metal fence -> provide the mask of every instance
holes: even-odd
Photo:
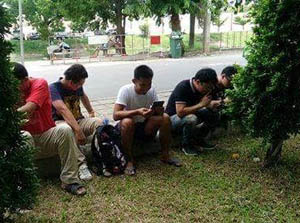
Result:
[[[241,31],[239,32],[233,32],[219,33],[219,39],[217,47],[222,50],[223,49],[236,49],[240,48],[240,49],[245,47],[246,43],[250,38],[252,36],[252,32],[244,31],[246,32]]]
[[[133,35],[107,35],[107,41],[100,44],[89,44],[88,38],[75,38],[63,39],[70,47],[70,49],[48,54],[48,58],[51,63],[69,63],[87,61],[104,61],[127,60],[141,60],[151,58],[169,57],[170,45],[169,35],[160,35],[160,44],[151,44],[151,37],[147,36]],[[211,33],[210,46],[211,51],[243,48],[245,44],[250,38],[253,33],[246,31],[244,32]],[[36,59],[44,59],[47,54],[47,43],[42,42],[42,40],[27,40],[28,42],[25,41],[25,59],[30,59],[34,57]],[[192,50],[190,51],[202,52],[203,43],[202,42],[203,38],[202,34],[195,34],[195,47],[189,50],[188,46],[189,34],[183,34],[183,41],[187,51]],[[19,55],[15,53],[14,60],[18,61]],[[31,45],[31,48],[26,51],[26,44]],[[30,54],[30,49],[37,50],[34,53]],[[58,42],[53,42],[52,46],[58,45]],[[40,52],[40,56],[39,58],[38,50],[35,48],[39,48]]]

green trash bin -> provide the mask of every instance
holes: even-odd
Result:
[[[182,55],[182,44],[181,46],[182,37],[181,32],[172,32],[170,36],[170,45],[171,57],[174,58],[180,58]]]

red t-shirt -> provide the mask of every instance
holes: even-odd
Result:
[[[46,131],[55,126],[55,124],[52,118],[52,106],[50,94],[48,85],[46,80],[42,79],[30,78],[30,87],[28,91],[22,93],[24,94],[24,98],[26,102],[33,102],[39,107],[30,115],[29,120],[23,127],[23,129],[31,133],[32,135],[41,134]]]

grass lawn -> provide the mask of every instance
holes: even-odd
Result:
[[[138,163],[136,177],[118,176],[110,178],[95,177],[92,182],[87,183],[88,194],[83,197],[76,197],[62,191],[58,179],[40,181],[42,185],[37,203],[33,210],[20,216],[15,216],[14,221],[19,222],[299,222],[300,212],[299,206],[300,202],[299,192],[300,188],[300,153],[299,148],[300,136],[287,141],[284,146],[281,164],[270,169],[261,170],[260,163],[253,162],[253,158],[257,156],[263,158],[265,150],[260,148],[259,141],[251,139],[238,133],[232,133],[226,137],[221,137],[218,141],[218,147],[216,151],[206,152],[198,157],[191,157],[185,156],[177,150],[173,153],[183,161],[184,167],[178,168],[159,164],[157,156],[141,158]],[[236,160],[232,158],[232,153],[239,153],[240,157]]]

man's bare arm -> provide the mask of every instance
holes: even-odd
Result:
[[[89,99],[87,95],[84,93],[82,97],[80,98],[83,105],[86,109],[88,112],[90,117],[95,117],[95,113],[92,107]]]
[[[18,108],[17,111],[22,112],[26,112],[24,113],[30,114],[35,111],[38,107],[38,105],[32,102],[27,102],[26,104]]]
[[[113,117],[115,121],[120,120],[126,118],[131,118],[137,115],[146,116],[153,112],[152,111],[151,109],[142,108],[133,110],[128,110],[130,111],[125,110],[125,106],[124,105],[116,104],[115,103],[114,108]]]
[[[190,114],[194,114],[195,112],[201,108],[207,107],[210,104],[211,100],[211,96],[208,94],[204,96],[198,104],[191,106],[187,107],[185,103],[176,103],[176,114],[181,118],[185,116]]]
[[[62,100],[55,100],[57,101],[53,101],[52,104],[55,108],[62,116],[67,123],[68,124],[70,125],[74,132],[77,140],[80,145],[82,145],[86,143],[86,138],[81,129],[80,128],[80,127],[73,115]]]

